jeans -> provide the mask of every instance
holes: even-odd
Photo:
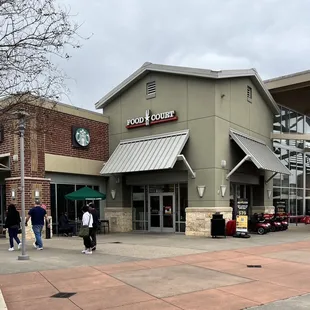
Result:
[[[36,241],[36,245],[40,248],[43,248],[43,244],[41,236],[42,231],[43,227],[43,225],[33,225],[32,227],[35,237]]]
[[[13,248],[14,247],[14,243],[13,240],[15,240],[17,244],[20,244],[21,243],[19,238],[18,237],[18,228],[8,228],[9,236],[10,248]]]

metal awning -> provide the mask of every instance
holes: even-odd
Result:
[[[4,154],[0,154],[0,171],[10,171],[10,153],[6,153]]]
[[[242,133],[236,131],[230,128],[230,136],[244,152],[246,155],[244,159],[227,175],[227,178],[235,171],[240,167],[243,162],[247,160],[251,160],[259,170],[260,169],[271,171],[275,173],[274,175],[278,173],[289,175],[291,174],[288,168],[284,165],[282,163],[270,148],[266,144],[266,143],[260,140],[254,138]]]
[[[125,173],[147,171],[167,169],[173,168],[177,160],[182,160],[194,178],[195,174],[189,165],[185,157],[179,153],[181,153],[189,137],[189,130],[185,130],[181,131],[130,139],[122,140],[117,147],[107,162],[102,169],[100,173],[106,175]]]

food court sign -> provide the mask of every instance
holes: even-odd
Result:
[[[129,129],[140,127],[149,126],[156,124],[168,122],[177,120],[178,118],[176,115],[175,111],[171,111],[153,114],[152,114],[150,110],[146,110],[145,116],[138,117],[136,118],[128,119],[127,122],[126,128]]]

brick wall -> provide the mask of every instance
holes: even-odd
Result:
[[[25,201],[26,213],[34,206],[35,196],[35,190],[39,189],[40,193],[40,200],[42,204],[46,204],[47,208],[48,214],[50,213],[50,181],[46,179],[47,180],[33,179],[29,179],[25,178]],[[6,180],[6,197],[7,205],[11,203],[16,204],[18,210],[22,209],[21,208],[21,204],[20,185],[20,178],[12,180]],[[16,198],[12,201],[11,193],[13,189],[16,193]]]
[[[4,131],[3,140],[0,144],[0,154],[10,153],[12,157],[12,155],[14,151],[14,136],[16,136],[15,140],[18,139],[18,135],[17,134],[12,132],[7,126],[4,126]]]
[[[108,124],[59,112],[57,111],[52,111],[47,117],[47,122],[51,127],[47,129],[45,140],[45,147],[46,153],[89,159],[105,161],[108,159],[109,153],[109,147]],[[88,148],[84,149],[72,147],[72,126],[81,127],[88,129],[90,134],[90,144]]]
[[[27,106],[26,108],[30,116],[26,123],[25,142],[25,190],[26,210],[34,204],[34,193],[35,189],[39,189],[41,193],[40,196],[42,203],[46,204],[50,211],[50,181],[45,179],[45,153],[96,160],[107,161],[109,154],[109,149],[108,124],[60,112],[55,109],[46,109],[41,107]],[[6,192],[7,204],[11,202],[11,194],[13,187],[17,192],[17,198],[13,203],[20,207],[20,192],[18,188],[20,185],[20,160],[13,163],[12,156],[17,153],[20,159],[20,140],[17,131],[17,122],[11,121],[10,125],[5,126],[4,133],[4,139],[0,146],[0,154],[11,153],[11,169],[10,176],[6,183]],[[83,149],[72,147],[72,126],[87,128],[90,133],[90,147]],[[19,178],[12,180],[11,178]]]
[[[103,161],[107,161],[109,154],[109,139],[108,124],[60,112],[55,109],[45,109],[41,107],[35,107],[31,106],[26,108],[30,116],[26,123],[25,142],[25,176],[40,177],[44,177],[45,173],[45,153]],[[13,120],[10,126],[5,126],[4,131],[4,139],[0,146],[0,154],[7,153],[11,153],[11,160],[14,153],[20,155],[20,147],[19,136],[17,132],[17,120],[13,126]],[[72,146],[72,126],[88,128],[90,135],[90,145],[86,148],[76,148]],[[20,176],[20,163],[15,163],[11,161],[11,177],[16,177]],[[15,132],[12,128],[15,127]]]

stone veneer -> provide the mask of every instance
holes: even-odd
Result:
[[[217,208],[207,207],[187,207],[186,210],[186,235],[191,236],[210,236],[211,228],[211,223],[212,215],[216,212],[220,212],[223,216],[224,219],[228,220],[232,218],[232,207],[221,207]]]
[[[110,232],[128,232],[132,231],[132,209],[130,208],[121,208],[114,207],[116,208],[106,208],[105,211],[105,220],[109,220],[110,228]]]
[[[35,239],[35,237],[32,229],[31,218],[30,218],[27,224],[29,224],[25,227],[26,233],[26,241],[34,241]],[[46,233],[45,235],[46,228],[45,224],[43,227],[42,234],[42,239],[46,239]],[[48,219],[50,223],[52,229],[52,217],[50,216],[48,216]],[[6,237],[8,240],[9,236],[8,231],[6,234]],[[21,239],[20,240],[22,239],[22,235],[20,234],[17,236]],[[51,228],[51,239],[53,235]]]

